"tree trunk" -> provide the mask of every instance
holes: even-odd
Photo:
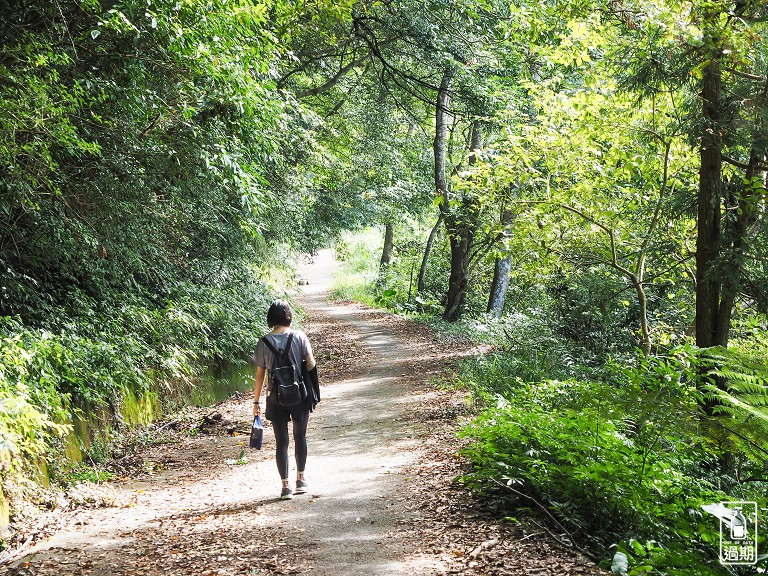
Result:
[[[722,178],[723,147],[722,136],[726,129],[723,123],[723,106],[721,102],[722,78],[717,55],[713,55],[702,72],[702,102],[703,122],[700,157],[701,162],[698,198],[696,261],[696,345],[701,348],[716,346],[727,347],[732,313],[740,287],[747,231],[755,206],[752,179],[759,177],[760,167],[765,156],[764,144],[767,122],[759,120],[753,128],[750,160],[745,173],[747,185],[725,199]],[[721,472],[731,474],[734,467],[734,454],[727,452],[720,456]],[[720,402],[710,399],[699,403],[705,417],[715,416]],[[761,98],[755,98],[764,115],[768,98],[768,83],[766,83]],[[728,204],[725,209],[736,217],[723,219],[721,204],[724,200]],[[715,383],[721,390],[726,388],[725,379],[717,376]],[[720,226],[727,226],[727,231],[724,235]],[[742,186],[732,181],[728,186]]]
[[[474,227],[468,222],[459,226],[453,227],[449,230],[451,253],[449,283],[443,319],[447,321],[454,321],[458,319],[464,307],[468,285],[468,273],[471,245],[474,238]]]
[[[424,292],[425,288],[425,280],[428,262],[433,245],[439,229],[443,221],[443,213],[441,211],[435,224],[431,230],[426,244],[420,270],[418,278],[417,292],[420,293]]]
[[[646,357],[650,356],[652,345],[652,341],[648,319],[647,296],[642,278],[634,277],[633,280],[633,285],[637,294],[640,311],[641,336],[641,345],[643,352]]]
[[[380,263],[380,270],[382,271],[391,263],[394,244],[394,225],[391,223],[387,223],[385,229],[384,245],[383,248]]]
[[[768,135],[768,121],[765,116],[765,112],[768,107],[768,81],[765,81],[761,95],[754,100],[763,112],[754,130],[749,162],[744,175],[745,185],[737,184],[742,188],[737,196],[736,206],[729,209],[737,209],[737,216],[735,220],[730,219],[726,235],[730,240],[727,257],[729,262],[729,273],[721,285],[721,297],[716,326],[716,331],[720,345],[725,347],[728,343],[732,314],[737,296],[740,288],[746,240],[750,226],[754,219],[755,208],[758,204],[755,199],[756,191],[754,186],[755,180],[759,180],[762,187],[765,188],[765,175],[766,147],[765,142]]]
[[[695,323],[696,345],[700,348],[707,348],[721,344],[718,326],[718,319],[720,312],[720,294],[721,284],[720,273],[715,268],[721,245],[722,151],[721,122],[721,106],[720,99],[722,79],[718,61],[713,58],[703,71],[702,86],[702,100],[703,124],[701,136],[699,186],[697,201],[696,282]],[[719,402],[711,400],[700,400],[700,406],[705,416],[710,417],[714,415]],[[721,460],[721,466],[726,466],[729,459],[726,454]],[[718,382],[719,387],[723,387],[723,382]]]
[[[461,238],[455,222],[454,207],[451,206],[449,183],[446,171],[447,144],[450,116],[449,110],[453,73],[451,69],[445,68],[436,99],[435,128],[435,136],[433,145],[435,166],[434,173],[436,193],[441,197],[440,209],[451,246],[451,268],[446,306],[443,318],[454,320],[463,301],[462,296],[466,289],[466,281],[462,274],[466,267],[465,257],[470,253]]]
[[[443,319],[447,321],[456,321],[462,313],[465,302],[468,286],[469,264],[479,216],[479,211],[476,200],[470,193],[459,199],[458,205],[449,206],[445,203],[441,204],[451,248],[451,257],[449,282]],[[479,149],[482,144],[482,139],[479,121],[475,121],[472,126],[469,162],[473,165],[476,159],[474,151]]]
[[[721,106],[720,102],[721,82],[721,75],[718,61],[713,58],[703,71],[702,92],[704,124],[701,137],[697,224],[698,228],[696,247],[696,318],[695,323],[696,345],[702,349],[721,344],[723,335],[718,333],[718,319],[720,303],[720,278],[714,267],[720,252],[721,236],[722,145],[721,130]]]
[[[498,318],[502,316],[505,301],[510,282],[511,262],[511,255],[509,254],[502,258],[497,257],[495,261],[494,270],[494,275],[489,294],[489,298],[486,312]],[[500,218],[501,234],[502,237],[509,236],[512,230],[517,215],[514,211],[502,206]]]
[[[505,300],[509,285],[511,266],[511,254],[505,257],[496,259],[494,271],[494,275],[490,291],[487,313],[497,318],[502,316]]]

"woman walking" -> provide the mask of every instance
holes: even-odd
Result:
[[[293,314],[290,305],[282,300],[274,300],[267,313],[267,324],[272,331],[259,340],[252,357],[256,367],[253,415],[261,414],[261,395],[267,373],[267,385],[265,418],[272,423],[276,444],[276,461],[282,484],[281,499],[286,500],[293,498],[293,494],[303,494],[309,489],[304,475],[307,456],[307,430],[309,415],[319,398],[319,394],[313,394],[313,388],[306,375],[314,369],[316,364],[310,343],[304,332],[290,329]],[[284,350],[290,345],[288,353],[294,366],[305,374],[306,400],[288,409],[278,404],[272,374],[279,351]],[[292,422],[294,446],[297,473],[295,491],[291,489],[289,478],[289,439],[288,422]]]

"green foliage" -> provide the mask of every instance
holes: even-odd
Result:
[[[768,368],[762,358],[758,361],[736,349],[713,348],[700,351],[698,355],[699,364],[709,377],[700,384],[699,389],[703,402],[712,406],[712,414],[703,419],[702,424],[705,434],[713,449],[722,454],[738,454],[756,464],[768,464],[768,451],[765,446],[765,439],[768,435]]]
[[[464,363],[454,382],[471,390],[483,413],[463,431],[471,443],[466,452],[475,470],[464,479],[473,488],[493,492],[502,502],[501,514],[516,514],[531,506],[530,497],[543,504],[578,543],[606,559],[618,552],[627,556],[628,573],[727,574],[717,561],[719,539],[717,519],[704,514],[700,506],[729,499],[767,501],[768,491],[758,479],[763,465],[759,438],[765,438],[761,417],[765,402],[764,347],[754,347],[762,332],[759,320],[743,328],[734,344],[739,352],[699,351],[689,346],[670,346],[681,338],[673,333],[659,339],[669,350],[666,355],[645,356],[632,349],[633,335],[623,328],[633,309],[609,297],[616,288],[597,267],[550,287],[533,284],[525,294],[513,295],[513,302],[522,310],[497,319],[468,320],[456,324],[430,323],[443,334],[455,333],[501,347],[500,352]],[[357,285],[364,300],[398,311],[407,310],[405,266],[397,258],[383,274],[376,275],[381,234],[340,245],[339,253],[348,268],[362,274]],[[717,398],[720,407],[712,418],[702,419],[702,401]],[[722,469],[722,457],[735,449],[736,469]],[[728,378],[724,388],[714,387],[715,378]]]
[[[464,365],[459,380],[460,384],[471,391],[479,400],[494,404],[497,396],[511,397],[521,382],[539,382],[554,378],[568,379],[588,371],[585,365],[588,356],[586,352],[561,341],[550,329],[546,320],[535,310],[529,310],[529,314],[516,313],[495,321],[490,320],[474,328],[474,338],[479,339],[484,335],[486,344],[505,346],[503,352],[487,355]],[[483,374],[494,374],[493,378],[487,378]]]
[[[265,287],[251,274],[211,283],[207,289],[191,286],[161,307],[149,307],[147,302],[125,300],[120,307],[101,315],[92,312],[74,318],[70,315],[58,333],[23,326],[18,320],[6,318],[1,329],[0,369],[0,457],[7,464],[0,468],[0,479],[5,486],[20,482],[24,476],[34,477],[40,461],[61,482],[70,477],[67,442],[80,442],[103,450],[113,430],[124,431],[136,426],[145,426],[163,410],[201,396],[196,390],[203,385],[203,373],[228,364],[242,362],[255,345],[271,298]],[[89,423],[80,439],[69,437],[74,419]]]
[[[4,409],[0,418],[0,429],[4,455],[13,455],[14,466],[8,471],[13,475],[26,471],[38,461],[54,462],[63,458],[57,439],[72,431],[71,420],[83,410],[107,410],[120,415],[123,402],[129,393],[146,394],[150,383],[145,373],[141,369],[142,357],[130,356],[130,348],[136,340],[103,342],[65,332],[56,335],[45,331],[26,329],[16,322],[6,319],[2,332],[3,344],[0,365],[0,390]]]
[[[603,374],[604,380],[547,380],[530,383],[511,375],[531,372],[519,366],[528,360],[504,355],[470,362],[463,376],[495,402],[462,432],[472,440],[466,452],[475,470],[464,479],[472,488],[496,491],[506,508],[530,507],[530,497],[545,505],[576,541],[605,557],[611,556],[610,547],[615,544],[629,557],[634,573],[642,573],[642,565],[677,574],[721,574],[717,559],[719,537],[717,520],[703,514],[700,505],[736,498],[766,502],[768,495],[761,484],[746,483],[735,486],[718,473],[719,451],[711,451],[706,429],[699,426],[700,394],[696,384],[700,368],[691,350],[681,350],[677,354],[659,358],[629,357]],[[497,482],[507,487],[499,495]]]
[[[560,279],[555,275],[548,279],[550,283],[548,289],[552,299],[552,325],[563,338],[586,347],[597,355],[604,355],[612,351],[632,349],[637,340],[637,307],[627,299],[620,300],[616,295],[624,293],[624,286],[601,267],[596,266],[588,269],[574,270]]]
[[[88,465],[83,465],[81,464],[74,467],[69,474],[69,481],[71,484],[75,484],[79,482],[84,482],[97,483],[111,480],[114,478],[114,474],[106,470],[102,470]]]
[[[145,424],[167,405],[192,399],[204,373],[243,362],[254,345],[271,295],[258,275],[284,256],[282,245],[298,246],[301,227],[275,208],[284,202],[295,207],[306,197],[281,184],[285,171],[280,150],[290,142],[294,112],[274,86],[275,62],[279,49],[270,16],[294,17],[288,4],[270,14],[267,5],[245,1],[123,2],[106,6],[90,0],[64,0],[53,3],[7,2],[0,25],[2,111],[0,115],[0,305],[2,349],[0,353],[0,454],[3,485],[35,474],[39,465],[66,477],[69,424],[95,419],[94,434]]]
[[[0,23],[0,303],[0,468],[3,482],[45,465],[58,474],[70,424],[87,413],[107,414],[118,428],[144,424],[163,407],[207,397],[196,390],[209,375],[243,368],[268,304],[295,249],[315,250],[333,239],[345,264],[333,294],[428,319],[442,331],[494,345],[498,353],[466,365],[460,378],[487,410],[471,428],[477,487],[492,479],[540,500],[582,541],[605,555],[613,543],[635,572],[694,573],[712,558],[712,532],[702,526],[698,504],[726,493],[764,500],[762,477],[768,428],[765,323],[752,309],[765,310],[768,242],[761,216],[766,192],[759,165],[748,175],[743,166],[765,156],[765,7],[759,2],[502,3],[491,1],[354,3],[229,0],[161,0],[24,2],[11,0]],[[679,348],[693,321],[692,257],[697,231],[692,198],[699,185],[697,152],[702,131],[699,81],[715,57],[721,63],[723,163],[723,252],[712,268],[735,298],[736,329],[728,351]],[[446,69],[453,72],[447,154],[449,187],[435,199],[433,141],[435,91]],[[467,316],[451,328],[433,320],[445,308],[451,237],[466,239],[465,279],[454,285]],[[511,256],[511,285],[503,318],[484,316],[495,258]],[[382,233],[373,228],[357,239],[342,232],[395,223],[394,261],[378,267]],[[417,294],[417,274],[437,207],[444,218]],[[483,150],[469,151],[469,125],[482,128]],[[104,457],[106,441],[93,443]]]
[[[419,237],[422,231],[417,223],[405,219],[395,225],[398,235],[398,240],[395,245],[391,262],[383,268],[380,263],[384,232],[380,229],[368,229],[363,232],[355,232],[344,235],[340,241],[336,242],[335,248],[337,257],[342,263],[341,269],[336,275],[332,296],[336,298],[355,300],[374,306],[387,308],[397,313],[437,312],[440,307],[435,294],[427,290],[421,294],[417,294],[417,279],[423,247]]]
[[[255,155],[275,147],[266,137],[280,113],[247,68],[270,56],[269,42],[239,42],[265,22],[254,6],[232,10],[220,3],[156,3],[150,8],[130,2],[102,12],[96,4],[71,1],[45,7],[11,3],[0,37],[14,46],[4,64],[13,82],[3,85],[3,99],[18,104],[19,110],[3,116],[4,146],[2,212],[5,234],[0,253],[6,275],[0,310],[40,324],[55,305],[76,305],[75,295],[106,303],[117,292],[142,290],[163,295],[178,279],[204,279],[222,256],[248,252],[248,235],[256,230],[253,213],[242,209],[264,202],[262,167],[252,161]],[[49,95],[29,93],[30,84]],[[35,129],[45,117],[46,130]]]
[[[341,264],[340,270],[336,273],[330,296],[335,299],[357,301],[374,305],[373,287],[378,270],[378,265],[383,236],[377,229],[369,229],[361,234],[347,234],[337,241],[334,248],[336,257]]]
[[[37,348],[31,334],[18,330],[18,324],[6,318],[0,334],[2,341],[0,348],[0,403],[3,409],[0,413],[0,457],[11,472],[18,473],[26,461],[35,459],[44,452],[48,442],[68,431],[69,427],[64,424],[69,406],[69,396],[58,392],[55,386],[58,376],[55,371],[59,364],[55,358],[53,364],[38,356],[40,348],[50,350],[51,335],[45,335],[45,340]]]

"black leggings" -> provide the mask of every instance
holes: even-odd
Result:
[[[307,457],[307,431],[309,415],[309,411],[290,414],[293,425],[293,435],[295,447],[295,455],[297,472],[303,472],[305,468]],[[272,420],[273,429],[276,443],[276,460],[280,477],[284,480],[288,478],[289,470],[289,465],[288,450],[289,446],[288,419]]]

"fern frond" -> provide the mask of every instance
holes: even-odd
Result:
[[[764,409],[768,401],[768,395],[764,396],[757,396],[737,395],[727,390],[723,390],[711,384],[707,384],[702,386],[704,393],[704,398],[708,401],[717,403],[714,409],[721,409],[731,407],[735,409],[740,410],[759,419],[764,420],[768,425],[768,410]]]
[[[768,443],[768,366],[759,364],[737,352],[722,348],[701,349],[698,354],[699,364],[709,378],[700,382],[698,388],[700,396],[711,408],[713,416],[701,419],[701,433],[722,450],[741,452],[753,461],[768,462],[768,449],[764,448]]]
[[[755,462],[768,463],[768,448],[765,441],[768,433],[768,426],[756,422],[748,417],[743,419],[729,417],[713,416],[702,420],[700,433],[712,444],[718,447],[719,451],[738,452]]]

